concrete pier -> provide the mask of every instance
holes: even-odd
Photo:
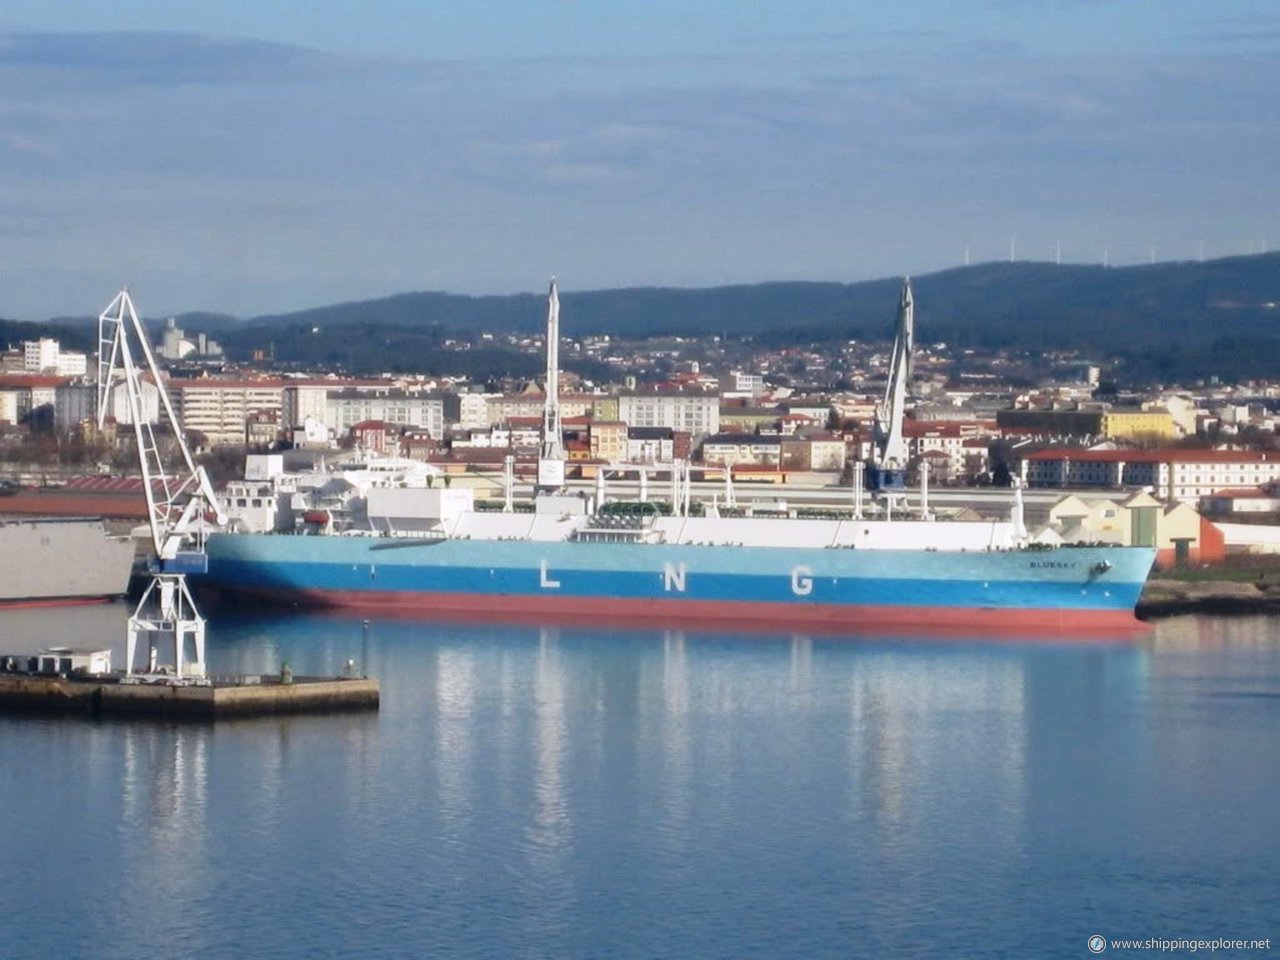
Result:
[[[285,683],[277,676],[247,677],[204,684],[157,682],[122,682],[122,676],[96,677],[67,677],[30,674],[0,674],[0,712],[45,712],[108,716],[146,716],[169,719],[205,721],[241,717],[379,709],[380,695],[378,680],[366,678],[322,678],[296,677]]]
[[[1262,576],[1256,581],[1237,581],[1225,580],[1189,581],[1153,578],[1147,581],[1136,609],[1137,615],[1145,619],[1192,613],[1233,614],[1273,614],[1280,611],[1280,581],[1266,579]]]

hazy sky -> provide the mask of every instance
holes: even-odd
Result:
[[[28,319],[97,312],[125,282],[148,316],[201,308],[247,315],[426,288],[471,293],[541,290],[554,272],[565,289],[662,284],[693,286],[772,279],[850,280],[943,267],[1005,257],[1049,259],[1122,263],[1251,252],[1279,242],[1280,4],[1265,0],[955,0],[897,3],[805,0],[457,2],[106,3],[8,0],[0,10],[0,316]]]

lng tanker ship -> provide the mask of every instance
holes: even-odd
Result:
[[[598,618],[656,618],[677,621],[727,621],[856,629],[891,625],[1020,629],[1102,629],[1134,625],[1133,611],[1155,556],[1154,548],[1103,546],[1037,548],[1026,544],[1019,519],[980,521],[897,519],[808,519],[789,517],[663,516],[589,512],[587,499],[568,496],[541,497],[534,514],[477,511],[469,489],[373,488],[366,494],[362,529],[316,529],[333,518],[323,511],[308,510],[298,533],[214,533],[207,539],[208,571],[195,582],[225,591],[314,607],[343,607],[363,610]]]

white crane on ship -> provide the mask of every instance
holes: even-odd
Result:
[[[883,401],[877,405],[875,417],[873,461],[867,470],[872,490],[891,492],[905,490],[908,459],[908,449],[903,426],[907,398],[911,391],[913,365],[912,358],[914,343],[914,305],[910,279],[904,277],[889,371],[889,377]]]
[[[557,282],[554,276],[550,282],[546,342],[547,367],[546,372],[544,412],[541,443],[539,452],[537,485],[540,490],[557,491],[564,487],[566,455],[563,444],[563,430],[559,397],[559,302]]]
[[[186,585],[185,574],[206,572],[207,558],[203,551],[203,530],[207,514],[212,513],[218,526],[228,521],[204,469],[194,461],[129,292],[122,290],[98,318],[98,426],[103,427],[112,390],[123,383],[133,428],[148,510],[148,519],[156,561],[151,580],[126,628],[126,675],[133,675],[138,641],[145,637],[148,645],[147,674],[158,673],[157,651],[172,643],[174,677],[201,679],[205,677],[205,624]],[[159,396],[161,421],[170,427],[182,462],[174,474],[164,463],[154,431],[142,408],[144,373],[151,377]],[[142,359],[142,369],[134,356],[135,345]]]

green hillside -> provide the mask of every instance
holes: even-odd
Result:
[[[945,341],[955,347],[1004,347],[1035,350],[1076,349],[1098,359],[1121,358],[1132,378],[1169,380],[1216,375],[1224,377],[1280,376],[1276,355],[1280,313],[1280,253],[1214,260],[1116,268],[1025,262],[983,264],[915,277],[918,337],[923,342]],[[283,364],[334,366],[349,370],[412,370],[527,375],[537,371],[536,358],[481,342],[481,333],[540,332],[545,324],[545,294],[472,297],[422,291],[239,321],[218,314],[184,314],[178,320],[187,332],[206,331],[217,337],[233,359],[245,359],[262,350]],[[663,335],[749,337],[767,346],[890,338],[901,278],[887,278],[859,283],[780,282],[699,289],[637,288],[595,291],[561,290],[561,329],[568,338],[600,333],[637,339]],[[0,325],[0,336],[12,341],[35,334],[17,332],[31,325]],[[67,320],[72,345],[86,338],[87,322]],[[444,339],[467,340],[476,348],[463,353],[445,352]]]

